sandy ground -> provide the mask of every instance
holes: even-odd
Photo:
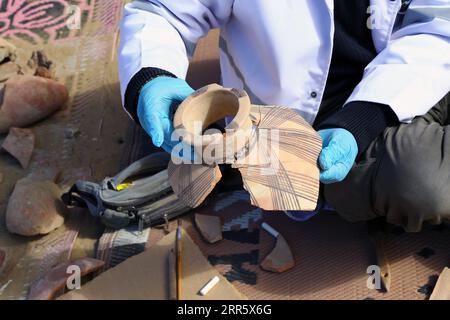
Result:
[[[104,229],[84,211],[74,211],[66,220],[66,224],[49,235],[41,237],[27,238],[9,234],[6,229],[4,216],[7,203],[16,181],[31,172],[48,167],[56,167],[61,169],[59,183],[67,186],[79,178],[86,178],[96,181],[117,173],[120,158],[125,141],[128,119],[121,107],[115,51],[117,31],[102,36],[90,37],[102,27],[93,25],[84,37],[56,44],[35,47],[25,43],[15,43],[19,48],[19,61],[26,61],[31,55],[32,50],[43,49],[56,64],[56,74],[60,81],[65,83],[70,91],[70,100],[66,108],[51,118],[31,127],[36,137],[36,148],[28,170],[23,170],[15,159],[4,152],[0,152],[0,172],[3,176],[3,180],[0,184],[0,247],[7,252],[6,266],[0,276],[0,299],[23,299],[26,295],[30,282],[55,264],[68,259],[94,255],[96,241]],[[78,234],[70,258],[67,249],[78,231]],[[76,133],[74,137],[68,137],[68,129]],[[1,136],[0,143],[5,138]]]

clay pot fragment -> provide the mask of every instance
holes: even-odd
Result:
[[[45,78],[52,79],[54,78],[53,63],[51,60],[49,60],[45,52],[41,50],[37,50],[32,53],[32,55],[27,64],[29,68],[33,69],[35,71],[34,75],[37,76]]]
[[[53,80],[40,77],[24,75],[20,75],[10,78],[5,84],[3,100],[0,112],[0,134],[8,131],[10,127],[26,127],[32,124],[48,117],[60,109],[65,104],[68,99],[68,92],[65,86]]]
[[[220,217],[207,215],[195,214],[195,223],[198,229],[204,238],[207,242],[212,244],[222,240],[222,233],[221,222]]]
[[[61,189],[56,184],[51,181],[41,181],[26,177],[17,182],[8,202],[6,213],[6,225],[9,232],[25,236],[31,236],[47,234],[59,227],[64,223],[64,217],[66,209],[60,198],[62,193]]]
[[[18,160],[23,168],[26,169],[28,166],[34,149],[35,141],[35,137],[33,133],[30,129],[11,128],[7,137],[2,145],[2,148]]]
[[[294,258],[291,250],[285,239],[281,234],[266,223],[262,223],[262,228],[272,235],[276,240],[276,244],[274,248],[264,259],[260,264],[260,267],[264,270],[276,273],[282,273],[294,267],[295,265]]]
[[[84,276],[97,271],[104,266],[104,262],[100,260],[89,258],[84,258],[72,262],[68,262],[60,264],[54,268],[42,277],[35,281],[31,286],[28,294],[27,299],[32,300],[50,300],[54,299],[57,293],[65,287],[68,279],[73,273],[73,269],[71,273],[68,267],[74,266],[78,267],[80,271],[80,276]]]
[[[19,74],[20,70],[20,68],[16,63],[12,62],[5,62],[7,63],[0,64],[0,82],[2,82],[6,81],[10,78],[14,76]]]
[[[168,169],[169,181],[174,192],[185,205],[191,208],[198,207],[207,197],[212,191],[222,177],[221,171],[218,166],[212,168],[201,165],[196,165],[184,164],[176,165],[169,161]]]
[[[9,42],[1,38],[0,39],[0,63],[2,63],[6,61],[15,61],[16,57],[16,47]]]
[[[277,239],[276,245],[269,255],[266,256],[264,260],[260,263],[260,267],[264,270],[277,273],[282,273],[294,267],[295,265],[293,256],[291,250],[283,236],[279,235]]]
[[[322,148],[322,140],[315,130],[294,110],[285,107],[251,105],[249,96],[243,91],[235,89],[227,89],[217,85],[210,85],[196,91],[179,106],[174,117],[174,127],[185,145],[192,147],[202,164],[179,163],[171,162],[168,168],[170,182],[174,192],[185,205],[192,208],[198,207],[207,197],[221,178],[219,164],[229,164],[240,171],[245,189],[249,192],[252,204],[268,211],[290,210],[295,211],[313,211],[316,207],[319,194],[319,177],[318,158]],[[207,128],[225,117],[233,118],[224,131],[210,134],[204,132]]]

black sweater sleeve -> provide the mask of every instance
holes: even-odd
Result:
[[[347,130],[352,133],[356,140],[358,145],[358,156],[365,151],[371,142],[388,127],[398,124],[398,118],[391,108],[387,105],[370,102],[360,101],[355,101],[349,103],[343,108],[325,120],[317,126],[318,130],[328,128],[342,128]]]
[[[130,81],[127,87],[125,94],[125,104],[124,106],[133,119],[137,124],[140,124],[137,113],[137,108],[139,97],[142,87],[152,80],[160,76],[166,76],[176,78],[176,76],[169,72],[161,69],[155,68],[144,68],[134,75]]]

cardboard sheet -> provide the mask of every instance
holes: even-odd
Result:
[[[164,300],[169,298],[169,278],[168,255],[175,242],[175,231],[162,238],[157,244],[143,253],[133,257],[100,275],[92,281],[88,283],[79,290],[72,291],[59,298],[63,300],[120,300],[124,299],[145,300]],[[215,269],[209,263],[188,235],[184,232],[183,239],[183,273],[181,295],[182,300],[240,300],[246,298],[241,294]],[[214,276],[220,276],[220,282],[205,296],[199,296],[199,290]]]

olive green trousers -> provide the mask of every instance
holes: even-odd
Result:
[[[416,232],[421,230],[423,223],[439,224],[450,218],[450,93],[424,116],[417,117],[410,123],[388,128],[370,144],[368,148],[357,160],[346,179],[342,182],[323,186],[323,194],[326,201],[345,219],[352,222],[369,220],[379,217],[385,217],[387,222],[404,227],[407,231]]]

